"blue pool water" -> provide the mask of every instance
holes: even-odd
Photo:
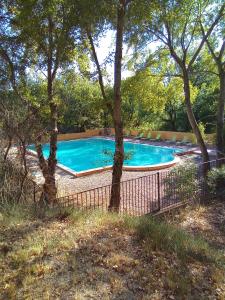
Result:
[[[59,141],[58,144],[57,158],[59,163],[77,172],[112,165],[113,161],[113,155],[115,147],[115,143],[114,141],[101,138],[89,138],[85,139],[65,141]],[[125,158],[124,165],[129,166],[143,166],[152,165],[169,162],[174,159],[174,153],[180,152],[180,149],[155,146],[129,142],[124,142],[125,152]],[[49,154],[49,144],[45,144],[43,148],[44,155],[46,159]],[[30,146],[30,150],[35,150],[34,146]]]

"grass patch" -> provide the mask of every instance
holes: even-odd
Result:
[[[96,211],[79,211],[68,209],[52,209],[42,208],[38,210],[33,207],[15,206],[11,208],[7,207],[1,210],[0,227],[0,271],[3,275],[0,280],[0,299],[14,299],[19,298],[36,299],[46,297],[68,299],[72,297],[76,299],[94,298],[107,299],[113,298],[118,299],[159,299],[172,297],[184,299],[194,294],[198,300],[203,294],[206,299],[208,294],[205,294],[205,285],[210,286],[209,294],[214,296],[216,288],[222,289],[224,282],[224,253],[213,248],[202,238],[194,236],[175,226],[151,217],[135,217],[123,216]]]
[[[182,259],[187,259],[191,257],[200,261],[205,261],[224,265],[225,261],[223,253],[215,249],[208,244],[203,238],[194,236],[177,227],[152,217],[132,218],[126,216],[125,222],[127,226],[135,231],[137,235],[141,240],[145,240],[145,246],[148,251],[156,250],[165,251],[171,253],[176,253],[177,256]]]

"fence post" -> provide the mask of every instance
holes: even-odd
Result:
[[[161,199],[160,190],[160,174],[161,173],[157,172],[157,182],[158,196],[158,208],[160,212],[161,206],[161,201],[160,197]]]

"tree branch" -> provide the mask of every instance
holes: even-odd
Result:
[[[90,30],[89,31],[86,27],[86,31],[89,42],[91,47],[92,53],[93,58],[95,62],[98,74],[98,79],[102,95],[103,99],[104,100],[107,107],[111,114],[111,115],[113,114],[113,110],[112,105],[108,100],[106,95],[105,90],[102,73],[101,67],[99,62],[97,54],[93,40]]]
[[[218,14],[214,21],[211,25],[207,32],[201,41],[198,47],[189,63],[187,69],[189,70],[196,59],[204,44],[210,35],[214,28],[216,26],[223,15],[224,10],[225,6],[225,4],[223,4],[220,9]]]

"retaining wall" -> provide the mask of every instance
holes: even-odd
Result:
[[[193,143],[196,139],[194,134],[189,132],[183,132],[161,131],[154,131],[148,130],[150,131],[141,131],[141,132],[145,133],[143,137],[147,137],[147,136],[150,132],[153,139],[156,138],[160,133],[160,138],[163,140],[172,140],[175,136],[177,141],[181,141],[184,139]],[[60,141],[64,140],[68,140],[84,138],[103,135],[107,132],[103,130],[105,129],[95,129],[91,130],[88,130],[84,132],[76,133],[59,134],[58,136],[58,140]],[[215,134],[206,134],[205,137],[206,142],[210,144],[213,144],[215,139]],[[141,130],[130,130],[130,134],[133,136],[138,136]],[[115,132],[114,128],[111,128],[107,130],[108,135],[109,134],[115,134]],[[124,130],[124,134],[129,131],[128,130]]]
[[[195,136],[193,133],[187,132],[182,132],[164,131],[153,131],[149,130],[151,131],[140,131],[144,133],[144,136],[142,137],[147,137],[148,134],[151,133],[151,137],[154,139],[155,138],[160,134],[160,138],[163,140],[172,140],[175,136],[176,138],[176,140],[181,141],[184,139],[185,139],[191,142],[195,142],[196,140]],[[206,142],[211,144],[214,143],[215,138],[215,134],[205,134],[205,138]],[[132,136],[136,136],[141,132],[138,130],[131,130],[131,134]],[[126,130],[124,132],[126,135]]]
[[[95,129],[91,130],[88,130],[84,132],[76,133],[70,133],[62,134],[58,134],[58,141],[69,140],[85,138],[89,137],[98,136],[103,134],[103,129]]]

